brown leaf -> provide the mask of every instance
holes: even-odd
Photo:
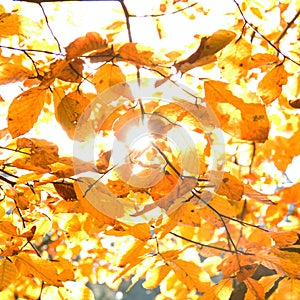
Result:
[[[56,182],[52,184],[54,185],[55,189],[60,196],[66,200],[71,201],[73,201],[77,199],[76,193],[75,192],[73,183],[65,182]]]
[[[59,74],[58,72],[57,78],[68,82],[77,82],[77,83],[81,81],[82,77],[83,64],[84,62],[82,59],[76,58],[75,59],[68,63],[68,65],[61,70]],[[55,62],[51,64],[50,68],[53,69],[55,69],[55,65],[60,61],[55,61]]]
[[[191,69],[207,64],[214,62],[216,59],[215,54],[225,47],[229,43],[232,41],[236,34],[231,31],[223,30],[219,30],[209,37],[202,37],[199,48],[191,56],[184,60],[179,62],[174,65],[177,70],[182,72],[182,73],[186,72]]]
[[[86,53],[90,52],[94,50],[104,49],[108,47],[107,42],[106,40],[102,39],[102,38],[99,33],[95,32],[88,32],[84,37],[80,37],[76,39],[72,42],[65,48],[66,52],[66,56],[67,60],[69,60],[82,55]]]
[[[300,107],[300,98],[292,101],[291,99],[289,102],[289,103],[291,107],[299,109]]]
[[[47,94],[47,90],[37,87],[31,89],[26,91],[14,99],[9,108],[8,113],[7,122],[8,120],[8,127],[9,131],[13,138],[17,137],[26,133],[30,130],[37,121],[44,104],[45,99]]]
[[[288,78],[288,73],[286,72],[283,64],[282,64],[275,67],[265,75],[263,79],[259,82],[257,92],[258,94],[264,102],[265,104],[269,104],[273,102],[275,99],[279,97],[282,91],[282,85],[286,85]]]

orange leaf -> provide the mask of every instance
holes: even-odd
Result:
[[[280,247],[287,247],[292,245],[295,244],[298,239],[298,233],[295,231],[284,231],[282,232],[269,232],[269,234],[274,241],[275,241],[279,248]]]
[[[246,140],[262,142],[268,138],[269,129],[270,127],[268,118],[266,112],[265,106],[257,103],[245,103],[242,99],[235,96],[229,89],[227,84],[223,82],[210,80],[205,82],[204,85],[206,101],[214,112],[220,121],[222,129],[235,137]]]
[[[206,293],[205,291],[203,296],[201,296],[201,300],[227,300],[230,298],[233,288],[231,279],[222,279],[216,284],[210,288],[209,288],[207,292]]]
[[[263,79],[259,82],[257,92],[258,94],[264,102],[265,104],[269,104],[273,102],[275,99],[279,97],[282,91],[282,85],[286,85],[288,78],[288,73],[286,72],[283,64],[282,64],[275,67],[265,75]]]
[[[263,286],[257,281],[251,278],[247,278],[244,282],[246,285],[248,290],[254,297],[254,299],[259,300],[264,300],[265,298],[265,292]]]
[[[45,99],[47,94],[47,91],[38,87],[35,87],[26,91],[13,100],[9,108],[8,113],[7,122],[8,120],[8,127],[9,131],[13,138],[17,137],[26,133],[30,130],[37,121],[44,104]]]
[[[103,39],[102,38],[97,32],[88,32],[84,37],[80,37],[76,39],[72,42],[65,48],[66,52],[66,56],[67,60],[69,60],[82,55],[86,53],[90,52],[94,50],[104,49],[108,47],[107,41]]]
[[[128,61],[126,62],[132,63],[139,67],[142,66],[147,66],[152,67],[153,63],[152,58],[153,52],[151,51],[140,50],[137,44],[135,43],[125,43],[119,50],[119,54],[123,60]]]
[[[223,176],[221,184],[216,192],[221,195],[226,196],[229,200],[233,200],[237,201],[241,200],[244,191],[244,187],[241,181],[239,180],[228,172],[225,172]]]
[[[147,271],[146,278],[142,285],[143,285],[144,288],[149,289],[153,289],[157,287],[161,282],[168,274],[172,269],[167,265],[160,265],[162,266],[154,267],[152,268]]]
[[[58,105],[56,109],[56,118],[66,132],[70,138],[73,138],[74,133],[79,119],[85,108],[89,105],[90,101],[83,95],[78,92],[73,92],[66,95],[61,101]]]
[[[0,65],[0,84],[4,84],[11,83],[19,81],[22,81],[31,76],[33,76],[33,72],[27,68],[21,65],[20,65],[9,63],[5,64]]]
[[[1,291],[7,287],[16,280],[16,279],[18,275],[18,271],[14,264],[10,261],[8,259],[2,258],[0,264],[0,291]]]
[[[77,82],[77,83],[81,81],[82,77],[83,64],[84,62],[82,59],[76,58],[70,62],[57,74],[57,78],[68,82]],[[58,63],[60,63],[60,61],[54,61],[56,62],[52,63],[50,67],[54,69],[55,69],[55,65]]]

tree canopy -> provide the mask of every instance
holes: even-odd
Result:
[[[299,110],[300,106],[300,51],[299,0],[265,1],[236,0],[216,1],[163,0],[147,1],[118,0],[114,1],[8,1],[0,5],[0,299],[98,299],[87,284],[105,284],[116,292],[123,281],[130,281],[128,291],[139,281],[146,290],[160,289],[155,300],[180,299],[300,299],[300,229],[299,224],[300,178],[299,174],[300,136]]]

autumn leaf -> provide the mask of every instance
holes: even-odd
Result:
[[[14,138],[24,134],[28,132],[33,126],[37,121],[43,107],[45,99],[47,95],[47,91],[44,89],[36,87],[26,91],[14,99],[10,106],[8,111],[8,115],[7,119],[9,132]]]
[[[225,83],[217,81],[206,81],[204,84],[206,99],[206,101],[217,115],[220,121],[223,130],[235,137],[246,140],[263,142],[268,138],[269,128],[270,126],[268,116],[267,116],[265,107],[261,104],[255,103],[246,103],[240,98],[234,95],[229,89],[228,85]]]
[[[245,281],[247,288],[251,295],[251,297],[255,297],[255,299],[260,300],[264,300],[265,298],[265,294],[263,286],[257,281],[251,278],[247,278]]]
[[[16,257],[16,263],[22,274],[31,274],[43,281],[49,284],[57,286],[61,286],[63,281],[72,280],[74,277],[74,275],[71,263],[65,260],[55,261],[45,260],[41,258],[34,254],[28,254],[24,252],[20,252]]]
[[[124,60],[134,64],[139,67],[143,66],[147,66],[151,67],[153,64],[152,58],[153,54],[153,52],[140,49],[138,45],[135,43],[127,43],[120,47],[120,48],[118,52],[122,60]]]
[[[143,283],[143,287],[147,289],[153,289],[157,287],[161,282],[168,274],[172,269],[167,265],[161,265],[156,267],[156,266],[151,269],[147,271],[145,280]]]
[[[236,178],[226,171],[223,176],[221,184],[218,189],[217,192],[219,194],[227,197],[228,199],[237,201],[241,200],[244,190],[243,184]]]
[[[78,92],[72,92],[68,94],[61,100],[56,109],[56,118],[66,132],[70,138],[73,138],[77,124],[83,112],[90,102],[86,97]]]
[[[19,81],[23,81],[29,77],[30,77],[34,76],[32,71],[25,67],[24,66],[10,63],[6,63],[8,64],[1,64],[0,67],[0,84],[5,84]]]
[[[102,38],[99,33],[95,32],[88,32],[84,37],[80,37],[76,39],[72,42],[65,48],[67,56],[65,57],[69,60],[70,60],[77,57],[94,50],[105,49],[108,47],[107,41],[103,39]]]
[[[222,279],[215,285],[209,288],[207,292],[204,292],[204,296],[200,297],[204,300],[225,300],[230,298],[233,289],[232,287],[232,283],[230,279]]]
[[[70,62],[58,73],[57,78],[68,82],[80,82],[82,79],[83,64],[84,62],[82,59],[76,58]],[[51,69],[55,70],[55,66],[60,63],[62,62],[58,60],[53,63],[50,66]]]
[[[12,283],[14,282],[18,275],[18,271],[14,264],[10,260],[3,258],[2,257],[0,264],[0,291],[1,291],[7,287]]]
[[[97,92],[100,93],[106,91],[105,96],[106,99],[116,99],[122,96],[131,99],[133,98],[130,91],[128,85],[124,82],[126,82],[126,78],[119,66],[112,64],[105,64],[99,68],[93,77],[93,82],[95,85]]]
[[[288,74],[285,69],[283,64],[279,64],[281,65],[276,66],[264,76],[262,80],[259,82],[257,91],[259,95],[265,104],[269,104],[273,102],[274,100],[280,96],[282,90],[282,86],[286,84],[287,84],[287,80]]]
[[[208,64],[216,61],[216,56],[214,55],[222,49],[234,39],[235,33],[231,31],[221,29],[214,33],[209,37],[205,37],[201,38],[200,45],[196,52],[186,59],[182,61],[180,61],[174,65],[177,70],[184,73],[193,68]]]
[[[231,82],[237,82],[243,77],[247,75],[248,69],[249,60],[252,52],[251,45],[249,42],[242,38],[237,41],[228,45],[222,52],[218,64],[221,73],[224,78]]]

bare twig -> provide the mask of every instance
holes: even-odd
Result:
[[[118,1],[121,5],[125,16],[127,29],[128,33],[129,42],[132,42],[133,41],[132,36],[131,30],[130,23],[129,19],[130,17],[128,10],[124,2],[124,0],[118,0]]]
[[[58,46],[59,51],[62,52],[60,44],[58,40],[54,34],[49,24],[48,18],[43,7],[41,3],[38,3],[38,4],[40,7],[44,16],[47,26],[50,31],[52,36],[56,42]]]
[[[300,62],[298,62],[291,58],[287,55],[282,52],[279,48],[275,46],[276,45],[258,31],[257,27],[256,27],[247,20],[244,14],[236,0],[233,0],[233,1],[236,5],[243,19],[245,24],[246,24],[258,35],[264,40],[273,48],[286,59],[289,60],[299,66],[300,66]]]

